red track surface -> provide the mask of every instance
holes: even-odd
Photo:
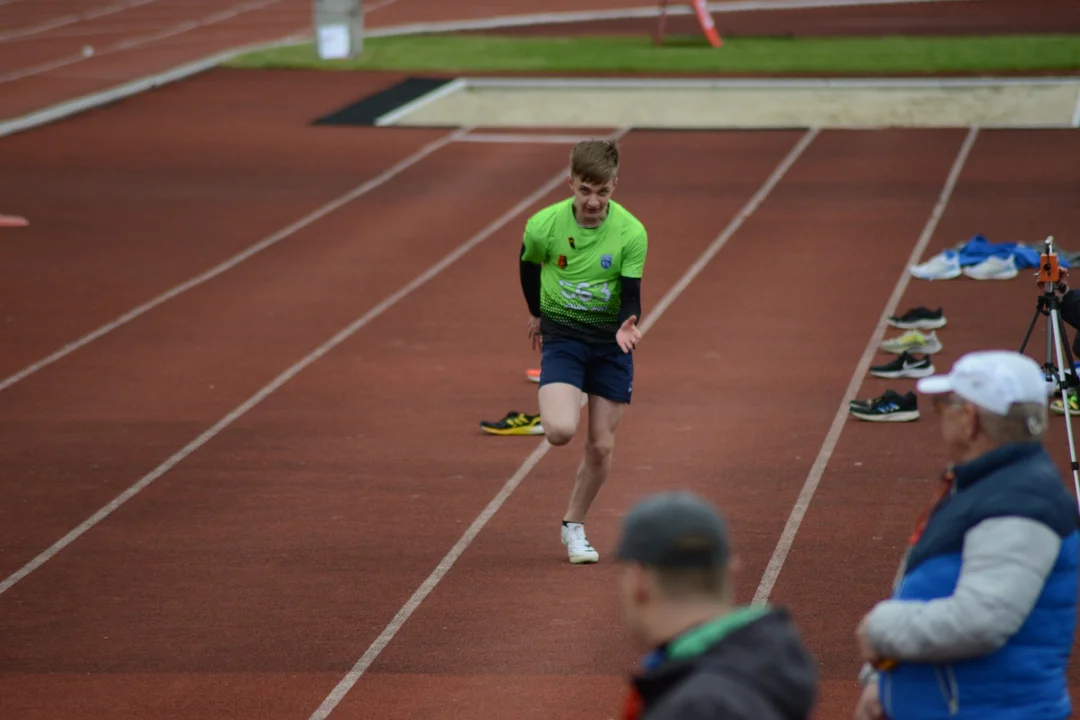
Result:
[[[270,395],[0,596],[0,695],[11,718],[304,718],[313,713],[535,447],[535,439],[497,439],[479,434],[478,420],[535,404],[535,389],[520,374],[531,363],[512,258],[526,212],[562,195],[557,189]],[[738,232],[650,331],[639,357],[638,392],[619,439],[614,476],[589,521],[591,539],[609,554],[622,512],[640,495],[670,486],[697,489],[725,508],[745,564],[739,595],[751,598],[872,331],[940,192],[963,131],[822,132]],[[0,576],[5,579],[310,352],[559,173],[566,157],[560,146],[452,144],[286,239],[0,392],[2,486]],[[33,220],[0,243],[5,295],[5,376],[307,214],[440,136],[432,131],[304,128],[305,121],[366,91],[354,76],[215,72],[114,107],[5,141],[5,202]],[[566,565],[556,528],[580,448],[578,442],[542,459],[343,699],[332,717],[613,717],[634,655],[619,625],[611,562],[585,569]],[[823,667],[822,719],[849,716],[857,667],[851,633],[862,612],[887,592],[901,544],[941,462],[933,417],[903,426],[847,425],[771,597],[792,607]],[[645,306],[654,306],[762,184],[802,133],[630,133],[620,196],[653,231]],[[1065,229],[1080,221],[1076,133],[981,133],[926,255],[974,235],[1036,241],[1053,232],[1072,250]],[[912,282],[900,305],[943,303],[950,319],[940,365],[977,346],[1017,346],[1034,307],[1034,285],[1024,277],[1010,282]],[[257,104],[255,98],[301,96],[308,108]],[[1064,467],[1068,451],[1058,422],[1050,445]],[[860,395],[877,394],[885,385],[868,380]],[[186,120],[198,100],[200,122]]]
[[[513,258],[526,213],[562,194],[544,196],[241,416],[0,595],[0,715],[6,718],[307,718],[317,709],[536,446],[536,440],[484,437],[476,423],[536,403],[521,371],[531,364]],[[744,563],[740,599],[752,598],[868,341],[941,190],[965,132],[956,130],[822,132],[713,260],[650,330],[638,358],[638,391],[619,437],[614,474],[588,525],[605,562],[587,569],[567,566],[556,530],[581,444],[549,453],[523,481],[336,707],[333,718],[614,718],[635,654],[623,638],[609,558],[622,512],[641,495],[668,487],[692,488],[714,499],[728,514]],[[560,145],[448,144],[366,193],[224,271],[0,391],[0,584],[312,351],[556,176],[566,160]],[[309,120],[398,78],[214,71],[182,84],[4,141],[2,211],[26,216],[32,225],[3,231],[0,256],[3,379],[308,215],[443,137],[441,131],[309,128]],[[862,613],[887,592],[903,542],[942,463],[933,415],[912,424],[846,424],[770,598],[790,606],[822,666],[821,720],[851,717],[858,664],[851,632]],[[646,315],[741,209],[803,134],[630,132],[620,196],[651,229]],[[923,259],[973,235],[1037,242],[1050,233],[1075,250],[1067,230],[1080,222],[1080,139],[1075,132],[981,132]],[[1035,282],[1025,274],[1009,282],[911,282],[899,305],[944,305],[950,321],[936,363],[943,368],[968,349],[1019,346],[1035,305]],[[28,98],[120,81],[124,52],[18,82]],[[220,9],[162,1],[95,21],[137,35]],[[237,39],[194,31],[158,63]],[[1065,470],[1069,451],[1059,417],[1048,443]],[[307,4],[285,0],[281,22],[307,23]],[[386,22],[404,22],[392,13],[435,4],[401,0],[385,9]],[[42,6],[22,1],[0,7],[5,32],[13,13]],[[858,395],[876,395],[890,384],[868,378]],[[1041,325],[1028,352],[1042,360]]]

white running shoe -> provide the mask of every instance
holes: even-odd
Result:
[[[963,274],[973,279],[982,280],[1006,280],[1016,277],[1019,273],[1012,255],[1005,257],[992,256],[977,264],[963,268]]]
[[[599,555],[586,539],[583,523],[569,523],[561,526],[561,536],[563,544],[567,546],[569,559],[572,564],[596,563],[599,559]]]
[[[954,250],[945,250],[924,263],[909,266],[909,271],[914,277],[925,280],[941,280],[952,279],[960,276],[962,272],[959,262],[959,253]]]

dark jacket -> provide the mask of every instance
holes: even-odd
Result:
[[[800,639],[786,609],[751,606],[736,611],[690,630],[648,656],[641,673],[633,678],[630,698],[624,713],[624,720],[801,720],[809,718],[817,697],[818,670],[815,661]]]
[[[1060,304],[1060,315],[1063,322],[1077,329],[1080,329],[1080,291],[1070,289],[1061,297]],[[1080,360],[1080,333],[1077,333],[1072,348],[1074,360]],[[1063,327],[1061,332],[1066,332]]]

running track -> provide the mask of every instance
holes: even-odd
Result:
[[[450,142],[436,131],[306,130],[306,119],[366,91],[364,78],[216,71],[111,108],[5,140],[7,203],[32,219],[31,227],[6,233],[0,252],[4,294],[4,378],[384,173],[367,191],[251,256],[8,386],[1,393],[0,508],[0,693],[10,718],[307,718],[333,696],[336,717],[614,717],[634,654],[621,632],[610,561],[588,569],[567,566],[555,530],[581,445],[546,454],[520,475],[538,441],[482,436],[477,421],[536,401],[521,372],[531,364],[513,261],[525,215],[558,196],[565,146]],[[1052,232],[1071,250],[1080,137],[1074,132],[897,131],[879,132],[628,133],[621,197],[653,230],[645,303],[651,324],[640,354],[636,401],[621,433],[614,478],[592,514],[591,537],[609,559],[621,513],[639,496],[671,486],[701,491],[725,508],[745,564],[740,599],[761,590],[791,607],[823,665],[822,718],[849,717],[857,668],[852,632],[860,614],[887,591],[903,541],[941,463],[933,417],[904,425],[839,424],[849,389],[864,397],[886,386],[863,372],[906,263],[977,234],[1035,241]],[[974,347],[1018,345],[1034,306],[1035,286],[1022,277],[1011,282],[907,283],[898,305],[945,304],[943,366]],[[352,323],[355,331],[223,427],[216,424]],[[487,521],[420,604],[409,600],[487,507]],[[808,481],[815,492],[789,549],[780,538]],[[90,528],[84,523],[123,492],[148,476],[153,481]],[[302,94],[309,108],[260,106],[255,99]],[[1049,443],[1064,467],[1068,455],[1059,420]],[[377,650],[360,675],[346,675],[375,642]],[[711,246],[716,255],[686,283],[687,273]],[[475,246],[453,263],[436,264],[470,240]],[[74,529],[70,544],[51,555],[50,547]],[[780,543],[780,575],[766,570]]]
[[[535,457],[536,440],[481,436],[478,419],[535,407],[535,388],[521,374],[536,359],[527,346],[513,258],[526,214],[557,197],[564,146],[462,143],[435,131],[306,129],[307,120],[397,78],[216,72],[4,141],[4,211],[27,215],[32,226],[5,232],[0,254],[5,351],[0,359],[0,690],[4,718],[307,718],[334,704],[334,718],[615,718],[634,653],[624,640],[615,601],[613,566],[568,567],[555,529],[581,445]],[[904,540],[942,462],[933,417],[897,426],[842,422],[847,396],[877,394],[888,385],[864,373],[885,312],[917,303],[947,307],[941,367],[971,348],[1018,345],[1035,306],[1033,282],[905,281],[903,266],[971,236],[1038,241],[1048,233],[1073,250],[1080,140],[1075,132],[919,131],[872,132],[628,133],[621,197],[652,228],[638,394],[621,432],[613,481],[598,500],[589,535],[609,558],[621,513],[641,495],[670,486],[699,490],[725,508],[743,556],[742,601],[761,593],[790,606],[822,666],[824,691],[818,718],[850,718],[857,667],[852,631],[861,614],[887,591]],[[1048,444],[1065,469],[1069,450],[1059,418]],[[109,332],[49,362],[49,355],[102,326]],[[463,536],[470,541],[448,571],[437,569]],[[414,594],[434,571],[439,581],[418,605]],[[108,504],[132,486],[142,489],[110,514]],[[474,246],[453,263],[438,263],[466,242]],[[154,305],[118,326],[113,321],[149,301]],[[1041,361],[1042,335],[1030,347]],[[264,249],[235,258],[260,240]]]

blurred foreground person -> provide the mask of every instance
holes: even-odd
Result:
[[[623,720],[798,720],[809,718],[817,696],[817,670],[815,661],[801,641],[786,610],[764,606],[735,607],[732,583],[732,558],[725,523],[718,513],[700,498],[688,493],[664,493],[647,499],[635,507],[625,519],[618,550],[620,566],[619,591],[627,624],[634,641],[647,651],[639,674],[633,677]]]

